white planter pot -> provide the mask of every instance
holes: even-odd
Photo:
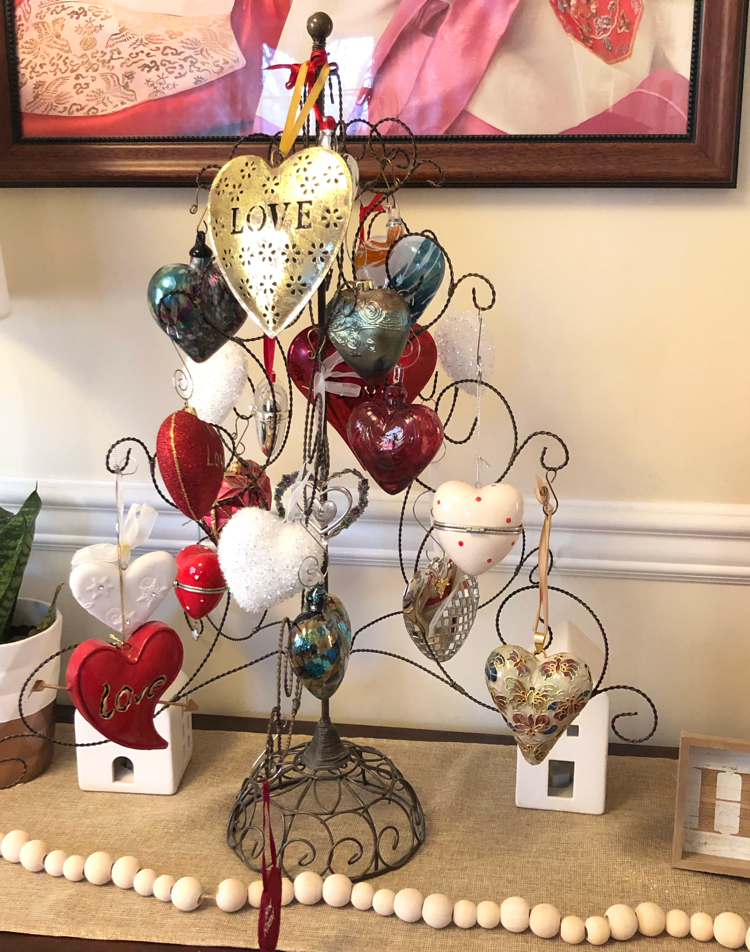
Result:
[[[58,610],[55,621],[48,629],[34,636],[15,642],[0,645],[0,739],[16,734],[26,734],[27,730],[19,715],[18,703],[20,691],[31,672],[47,658],[61,649],[62,615]],[[18,758],[0,765],[0,788],[20,782],[27,782],[45,771],[51,762],[54,745],[49,740],[26,736],[0,743],[0,759]],[[24,715],[33,729],[54,737],[56,692],[49,689],[30,695],[31,682],[26,689],[23,706]],[[38,625],[48,610],[48,604],[34,599],[19,598],[12,623]],[[51,684],[57,683],[60,669],[59,657],[40,670],[34,680],[42,679]],[[25,763],[26,769],[21,777]]]

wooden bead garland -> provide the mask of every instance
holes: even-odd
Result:
[[[296,900],[304,905],[313,905],[323,900],[334,909],[350,905],[363,912],[371,908],[382,917],[395,914],[402,922],[415,923],[421,919],[430,927],[441,930],[453,922],[457,928],[497,928],[500,923],[507,931],[519,933],[528,929],[541,938],[560,937],[565,943],[577,945],[587,939],[590,945],[603,945],[611,938],[624,942],[639,932],[645,936],[657,936],[665,932],[674,937],[690,936],[703,943],[713,939],[724,948],[736,950],[745,945],[750,952],[750,927],[740,915],[727,911],[714,918],[700,911],[690,916],[680,908],[665,912],[656,902],[642,902],[634,909],[624,904],[611,905],[604,916],[592,916],[584,920],[571,914],[562,918],[558,908],[545,902],[532,907],[523,897],[509,897],[500,906],[492,900],[475,904],[469,900],[452,901],[445,895],[436,893],[423,898],[418,889],[404,888],[397,893],[387,887],[376,890],[368,881],[353,885],[347,877],[337,873],[324,879],[316,873],[306,870],[292,881],[282,877],[282,906]],[[50,876],[76,882],[86,879],[98,887],[110,883],[146,897],[152,896],[185,912],[197,910],[207,898],[198,879],[188,876],[177,880],[148,868],[140,869],[138,859],[128,855],[114,861],[108,852],[98,851],[86,858],[76,854],[69,856],[62,850],[51,850],[43,840],[32,840],[26,831],[14,830],[0,837],[0,856],[33,872],[46,871]],[[220,910],[233,914],[248,905],[259,908],[263,881],[257,880],[246,889],[241,880],[229,879],[220,882],[214,901]]]

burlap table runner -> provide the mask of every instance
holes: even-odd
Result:
[[[406,867],[372,882],[398,890],[406,886],[476,901],[523,894],[530,902],[553,902],[564,914],[601,915],[611,903],[653,900],[666,907],[717,914],[730,909],[750,919],[749,881],[671,869],[670,858],[677,762],[642,758],[610,758],[607,814],[600,817],[526,810],[514,807],[514,748],[382,740],[375,744],[394,760],[419,793],[428,821],[427,843]],[[260,735],[223,732],[196,732],[194,757],[178,793],[173,797],[83,793],[77,787],[74,751],[58,747],[51,770],[30,784],[0,793],[0,830],[21,828],[55,848],[84,855],[103,848],[114,856],[135,854],[144,865],[174,876],[196,875],[209,892],[224,878],[256,879],[225,845],[226,821],[237,790],[265,740]],[[257,911],[249,909],[231,916],[210,905],[190,914],[113,886],[101,887],[52,879],[0,860],[0,929],[41,934],[256,948]],[[536,951],[563,942],[476,928],[467,932],[452,926],[438,933],[423,924],[409,925],[368,912],[293,905],[283,910],[280,947],[288,952],[432,952],[468,952],[494,949]],[[658,939],[635,938],[633,944],[658,950],[706,948],[690,938],[678,940],[664,936]]]

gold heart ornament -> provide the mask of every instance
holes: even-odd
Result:
[[[346,235],[353,199],[351,174],[344,159],[336,153],[320,147],[311,147],[292,156],[275,168],[257,156],[238,156],[226,163],[214,179],[208,199],[208,217],[211,238],[219,267],[233,293],[269,337],[275,337],[299,316],[327,274]]]

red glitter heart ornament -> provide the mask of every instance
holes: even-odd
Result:
[[[224,477],[224,453],[222,441],[215,429],[197,416],[192,409],[188,408],[173,413],[162,422],[157,438],[157,459],[161,476],[174,503],[185,515],[197,522],[209,512],[219,493]]]
[[[194,619],[203,618],[213,610],[227,591],[227,585],[220,567],[217,551],[207,546],[195,544],[186,547],[176,556],[177,572],[175,583],[175,592],[177,599],[188,616]]]
[[[609,64],[618,63],[630,57],[643,12],[644,0],[549,0],[553,9],[567,34],[585,46],[600,59]]]
[[[375,399],[363,403],[352,412],[348,424],[348,442],[358,461],[388,494],[397,494],[407,487],[433,460],[443,441],[443,428],[440,419],[435,412],[425,405],[407,405],[404,387],[397,384],[386,388],[384,400]]]
[[[272,505],[272,488],[270,479],[260,466],[251,460],[234,459],[228,468],[208,520],[217,535],[226,523],[237,510],[250,506],[270,510]]]
[[[66,675],[66,686],[77,710],[104,737],[124,747],[146,750],[167,748],[168,743],[157,731],[154,724],[155,710],[162,696],[180,672],[183,660],[183,647],[179,635],[163,622],[150,621],[140,627],[121,645],[116,647],[99,639],[90,639],[80,644],[71,656]]]
[[[432,336],[427,330],[418,335],[419,325],[414,325],[412,332],[401,359],[403,370],[403,380],[408,402],[415,400],[428,384],[435,370],[437,359],[437,349]],[[290,346],[287,356],[289,375],[296,386],[305,396],[309,395],[318,340],[316,328],[308,327],[296,335]],[[347,425],[353,410],[364,402],[370,400],[377,391],[369,387],[363,379],[355,375],[342,378],[332,378],[331,384],[342,382],[358,385],[361,390],[359,396],[345,396],[331,392],[326,393],[327,420],[348,444]],[[335,368],[335,372],[355,374],[343,360]],[[323,359],[329,357],[336,352],[332,344],[327,341]]]

